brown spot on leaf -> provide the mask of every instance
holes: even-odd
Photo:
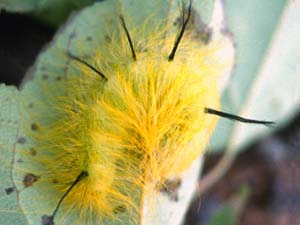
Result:
[[[205,45],[209,44],[210,40],[211,42],[212,36],[212,30],[207,28],[208,29],[202,30],[204,31],[199,32],[199,37],[201,40]]]
[[[36,123],[32,123],[34,124],[31,124],[31,129],[34,131],[38,130],[39,128],[37,124]]]
[[[90,36],[87,36],[86,39],[86,41],[92,41],[94,39]]]
[[[34,156],[38,153],[37,152],[35,148],[30,148],[30,150],[29,151],[32,156]]]
[[[112,40],[110,36],[109,35],[105,35],[105,37],[104,37],[106,42],[111,43]]]
[[[22,144],[24,144],[26,141],[27,140],[23,137],[19,137],[17,141],[17,143]]]
[[[33,183],[35,183],[39,178],[39,177],[31,173],[27,174],[26,174],[23,180],[24,187],[28,187],[33,185]]]
[[[58,180],[57,179],[53,179],[52,182],[52,183],[57,184],[58,182]]]
[[[161,193],[164,193],[168,195],[170,199],[170,200],[174,201],[178,201],[178,190],[181,184],[181,179],[177,178],[175,179],[169,179],[165,181],[165,182],[158,185],[158,188]]]

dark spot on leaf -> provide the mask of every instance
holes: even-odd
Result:
[[[53,183],[55,184],[59,182],[58,181],[57,179],[53,179],[52,182]]]
[[[61,76],[57,76],[56,79],[58,81],[60,81],[62,79]]]
[[[181,180],[178,178],[174,179],[169,179],[165,181],[165,182],[158,185],[158,188],[161,193],[164,193],[168,195],[170,199],[170,200],[174,201],[178,201],[178,190],[181,184]]]
[[[72,39],[76,37],[77,35],[75,31],[73,31],[69,36],[70,39]]]
[[[34,104],[33,103],[29,103],[28,106],[29,108],[33,108]]]
[[[44,225],[54,225],[54,220],[53,216],[43,215],[41,218],[41,224]]]
[[[8,187],[10,188],[6,188],[5,191],[7,195],[11,194],[15,189],[14,187]]]
[[[37,124],[36,123],[32,123],[34,124],[31,124],[31,129],[34,131],[38,130],[39,128]]]
[[[106,42],[111,43],[112,40],[110,36],[106,35],[105,34],[105,38],[104,36]]]
[[[24,161],[22,159],[18,159],[17,162],[19,163],[23,163]]]
[[[39,178],[39,177],[31,173],[27,174],[26,174],[23,180],[24,187],[28,187],[33,185],[33,183],[35,183]]]
[[[125,206],[121,205],[117,206],[119,207],[114,208],[113,212],[116,214],[123,213],[127,210],[126,209]]]
[[[35,148],[30,148],[30,150],[29,151],[32,156],[35,156],[37,154],[37,150],[36,152]]]
[[[200,38],[205,45],[209,44],[210,40],[211,42],[212,36],[212,30],[207,28],[206,29],[200,32],[199,35]]]
[[[90,36],[87,36],[86,39],[86,41],[92,41],[94,39]]]
[[[43,74],[42,77],[43,80],[47,80],[48,79],[48,75],[47,74]]]
[[[17,141],[17,143],[22,144],[23,144],[27,141],[26,140],[24,137],[20,137]]]

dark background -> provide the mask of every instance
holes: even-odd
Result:
[[[22,15],[18,14],[14,14],[8,13],[4,11],[0,11],[0,64],[1,68],[0,73],[0,79],[1,83],[11,84],[18,85],[22,79],[27,69],[33,64],[36,57],[38,53],[45,44],[51,40],[54,34],[55,29],[47,26],[27,16]]]

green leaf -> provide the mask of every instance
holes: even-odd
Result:
[[[6,86],[2,84],[0,86],[0,153],[0,175],[1,179],[0,186],[0,225],[13,224],[19,224],[24,225],[28,223],[20,208],[17,199],[17,194],[13,180],[12,168],[12,164],[18,160],[14,156],[15,147],[18,136],[18,130],[20,119],[20,110],[18,98],[19,96],[18,90],[14,87]]]
[[[232,196],[230,196],[229,200],[224,203],[220,208],[216,210],[210,221],[209,225],[235,225],[241,213],[244,208],[251,191],[249,187],[247,186],[242,185],[236,193],[232,194]]]
[[[214,215],[209,225],[221,225],[219,224],[226,225],[234,225],[236,224],[235,221],[234,209],[229,205],[226,204],[219,209],[217,211]]]
[[[30,0],[23,0],[25,1],[17,0],[2,0],[0,3],[0,8],[2,9],[6,9],[7,11],[18,12],[25,12],[34,11],[32,10],[38,9],[39,4],[38,1]]]
[[[223,110],[243,116],[263,120],[271,120],[276,122],[278,127],[287,123],[297,111],[300,95],[298,85],[300,82],[299,62],[298,61],[300,49],[299,41],[300,35],[300,27],[298,26],[300,19],[297,9],[300,3],[299,1],[292,1],[280,0],[271,2],[267,0],[261,1],[248,1],[226,0],[226,12],[230,29],[233,33],[237,48],[237,61],[235,70],[229,85],[226,90],[222,100],[223,106]],[[247,145],[261,137],[275,130],[266,128],[262,126],[234,123],[227,121],[221,119],[211,142],[212,149],[223,149],[229,146],[232,149],[241,149]]]

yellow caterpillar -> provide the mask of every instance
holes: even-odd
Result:
[[[106,44],[94,49],[92,57],[86,58],[83,52],[76,52],[63,46],[61,53],[68,64],[68,71],[45,75],[35,78],[35,83],[28,82],[21,91],[26,96],[18,140],[15,157],[23,161],[14,166],[13,177],[18,194],[21,208],[27,216],[30,224],[50,225],[55,224],[102,224],[115,218],[117,214],[121,214],[134,224],[138,223],[140,215],[139,209],[143,201],[143,193],[166,186],[170,179],[178,178],[203,151],[217,122],[217,117],[211,114],[237,119],[219,111],[219,100],[218,81],[228,63],[219,58],[223,45],[222,41],[209,43],[201,42],[199,34],[188,28],[192,13],[192,1],[186,1],[181,6],[181,24],[175,33],[173,25],[162,20],[161,24],[153,25],[146,21],[142,27],[128,29],[131,18],[123,15],[115,9],[116,20],[108,22],[106,29]],[[147,32],[147,26],[153,26],[151,33]],[[59,67],[48,62],[51,68]],[[33,90],[40,95],[30,95]],[[110,29],[114,24],[117,29]]]

